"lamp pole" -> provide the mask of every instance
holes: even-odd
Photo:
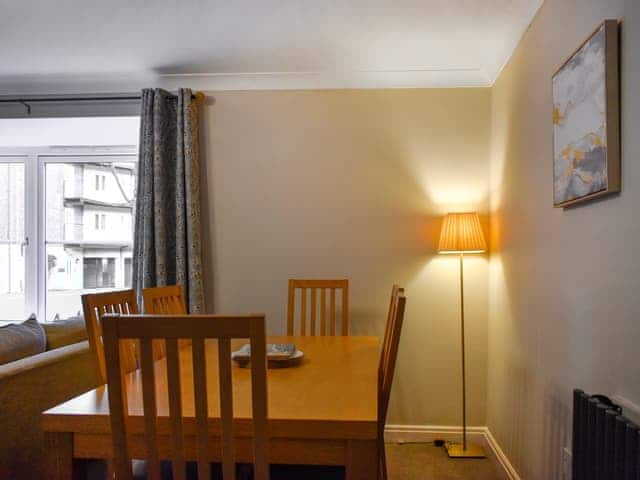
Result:
[[[464,301],[464,271],[463,267],[464,261],[464,253],[459,251],[460,288],[460,310],[461,332],[461,351],[462,381],[462,444],[449,444],[447,447],[448,456],[452,458],[484,458],[485,454],[481,446],[472,443],[468,443],[467,438],[466,401],[466,365],[465,342],[465,324]]]
[[[463,253],[460,253],[459,257],[460,275],[460,293],[461,315],[461,334],[462,384],[462,406],[463,434],[463,450],[467,451],[466,421],[466,381],[465,348],[465,327],[464,304],[464,284],[463,261]]]

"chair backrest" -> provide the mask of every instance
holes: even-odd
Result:
[[[118,347],[121,340],[137,340],[140,344],[143,411],[149,478],[160,479],[155,371],[154,366],[152,341],[161,339],[167,342],[166,368],[170,432],[169,432],[173,479],[185,480],[185,440],[183,436],[183,380],[190,381],[181,377],[178,340],[189,339],[191,343],[195,423],[195,447],[199,480],[210,480],[209,431],[207,380],[207,364],[205,339],[218,339],[218,353],[222,467],[224,480],[233,480],[235,473],[233,453],[233,394],[230,340],[234,338],[251,339],[251,380],[254,444],[254,475],[257,480],[268,480],[267,388],[266,383],[266,328],[264,315],[235,316],[215,315],[106,315],[103,320],[103,334],[106,356],[110,414],[116,479],[132,479],[130,454],[127,448],[127,429],[131,424],[128,418],[126,383],[121,367],[121,351]],[[184,355],[190,350],[186,348],[179,352]]]
[[[160,314],[165,315],[169,314],[186,315],[187,311],[183,288],[179,285],[173,285],[169,286],[153,287],[143,289],[142,293],[143,301],[144,314]],[[154,340],[154,351],[155,359],[166,355],[166,346],[164,341],[160,340]],[[179,343],[182,346],[188,345],[188,341],[184,340]]]
[[[391,331],[393,327],[395,318],[395,314],[397,307],[399,294],[404,290],[395,283],[392,287],[385,328],[385,333],[383,338],[382,351],[379,363],[378,374],[380,383],[382,380],[382,376],[386,366],[386,362],[388,359],[389,344],[391,340]]]
[[[181,285],[174,285],[170,286],[154,287],[143,289],[143,298],[144,312],[147,314],[187,314],[187,309],[183,289]]]
[[[405,309],[406,299],[403,289],[394,284],[392,291],[384,340],[379,365],[378,406],[378,423],[379,429],[383,432],[387,414],[391,388],[394,374]]]
[[[90,348],[97,363],[98,372],[102,383],[106,383],[106,372],[104,350],[102,338],[101,317],[106,313],[139,314],[135,291],[127,290],[82,295],[82,305]],[[137,350],[134,342],[123,343],[123,367],[127,372],[137,369]]]
[[[336,335],[336,312],[336,290],[341,291],[341,335],[349,335],[349,283],[348,279],[330,280],[312,280],[290,279],[288,286],[288,301],[287,334],[294,335],[295,316],[296,290],[300,290],[300,322],[299,335]],[[327,319],[327,289],[329,293],[329,316]],[[319,322],[317,317],[318,297],[320,305],[319,314]],[[309,312],[309,325],[307,329],[307,305]],[[310,303],[306,302],[310,295]]]

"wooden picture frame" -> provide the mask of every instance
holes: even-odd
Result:
[[[621,191],[620,87],[619,60],[619,24],[617,20],[605,20],[552,75],[554,207],[566,207]]]

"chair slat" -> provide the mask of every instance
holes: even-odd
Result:
[[[268,429],[267,420],[268,416],[267,407],[267,378],[266,373],[267,369],[266,346],[266,324],[254,324],[251,333],[251,373],[252,395],[252,404],[254,431],[254,478],[257,480],[268,480],[269,476],[268,447]]]
[[[173,446],[172,467],[174,480],[186,480],[186,465],[184,453],[183,432],[182,405],[182,389],[180,373],[178,343],[178,339],[166,339],[167,357],[167,377],[169,401],[169,408],[172,433],[172,448]]]
[[[335,335],[336,313],[336,301],[335,290],[333,287],[330,292],[330,308],[331,312],[330,323],[330,335],[333,336]]]
[[[291,292],[295,292],[294,285],[294,280],[290,279],[288,289],[288,297],[287,320],[287,331],[289,335],[294,335],[294,317],[295,295]]]
[[[310,335],[315,337],[316,333],[316,309],[317,305],[316,296],[316,288],[311,288],[311,297],[310,320]]]
[[[349,287],[347,282],[342,291],[342,336],[348,336],[349,332]]]
[[[303,336],[306,335],[306,311],[307,297],[307,293],[306,288],[302,288],[301,291],[301,317],[300,315],[301,323],[301,330],[300,334]]]
[[[106,366],[108,376],[111,380],[109,384],[109,406],[114,458],[110,464],[119,480],[132,480],[132,468],[127,446],[125,423],[127,399],[123,375],[124,366],[122,366],[116,323],[104,325],[103,338],[105,343],[104,352],[109,360]]]
[[[312,280],[290,279],[288,289],[287,335],[295,335],[295,301],[296,291],[300,290],[301,294],[300,307],[300,335],[307,335],[306,319],[307,305],[307,290],[311,290],[309,307],[310,315],[309,335],[327,335],[326,290],[329,290],[330,298],[328,334],[334,336],[337,330],[336,323],[337,318],[336,307],[336,290],[340,290],[342,295],[341,302],[341,335],[349,335],[349,288],[347,279],[333,280]],[[320,309],[319,314],[320,318],[318,323],[317,291],[320,290]]]
[[[148,339],[140,339],[140,346],[141,368],[143,394],[143,401],[147,455],[147,466],[150,480],[160,480],[160,465],[158,452],[157,431],[156,423],[157,411],[155,389],[155,378],[152,340]]]
[[[321,322],[320,335],[326,335],[326,289],[322,287],[321,292],[320,303],[321,301],[320,310]]]
[[[221,440],[222,452],[222,459],[223,479],[228,479],[235,480],[235,469],[234,458],[232,449],[233,443],[233,401],[230,340],[228,338],[218,339],[219,367],[219,376],[220,406],[222,426],[222,436]]]
[[[207,454],[208,438],[208,402],[207,395],[206,362],[205,345],[204,338],[193,338],[192,339],[192,353],[194,384],[195,411],[196,421],[196,453],[198,469],[198,480],[210,480],[210,465]]]

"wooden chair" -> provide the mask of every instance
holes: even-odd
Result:
[[[268,453],[266,363],[266,328],[264,315],[240,316],[205,315],[106,315],[103,319],[103,334],[106,357],[110,415],[116,480],[132,480],[130,455],[127,445],[127,430],[132,423],[128,417],[126,382],[122,369],[121,341],[134,339],[140,341],[143,415],[149,477],[155,480],[160,478],[156,392],[152,340],[163,339],[167,345],[167,380],[169,423],[169,446],[174,480],[186,480],[185,441],[182,434],[187,429],[183,419],[182,406],[183,398],[180,371],[178,339],[191,339],[193,373],[195,450],[199,480],[210,479],[209,430],[205,339],[218,339],[218,349],[222,471],[224,480],[233,480],[235,472],[233,453],[233,406],[231,348],[230,338],[249,338],[251,345],[251,379],[254,456],[254,479],[269,480]],[[182,349],[182,355],[190,350]]]
[[[104,350],[102,338],[101,319],[105,313],[138,314],[139,312],[135,293],[132,289],[128,290],[82,295],[83,310],[90,348],[97,363],[98,372],[102,383],[106,383],[106,372]],[[135,370],[138,366],[136,346],[134,342],[122,342],[122,361],[123,367],[127,372]]]
[[[327,335],[336,336],[336,290],[341,290],[342,297],[341,302],[341,335],[349,335],[349,283],[348,279],[334,280],[308,280],[290,279],[288,286],[288,301],[287,334],[294,335],[295,300],[296,290],[301,290],[300,328],[299,335],[307,336],[307,305],[308,289],[310,293],[310,302],[309,307],[310,317],[308,334],[312,336],[316,335],[317,326],[321,336]],[[320,319],[317,323],[317,294],[318,290],[320,299]],[[329,304],[328,333],[327,331],[327,290],[329,290]]]
[[[178,285],[154,287],[143,289],[144,312],[147,314],[187,314],[186,303],[182,286]]]
[[[384,430],[387,414],[398,349],[404,316],[406,300],[403,289],[394,284],[392,290],[391,297],[384,340],[379,364],[378,405],[378,432],[379,470],[379,480],[387,480],[386,459],[384,437]]]

